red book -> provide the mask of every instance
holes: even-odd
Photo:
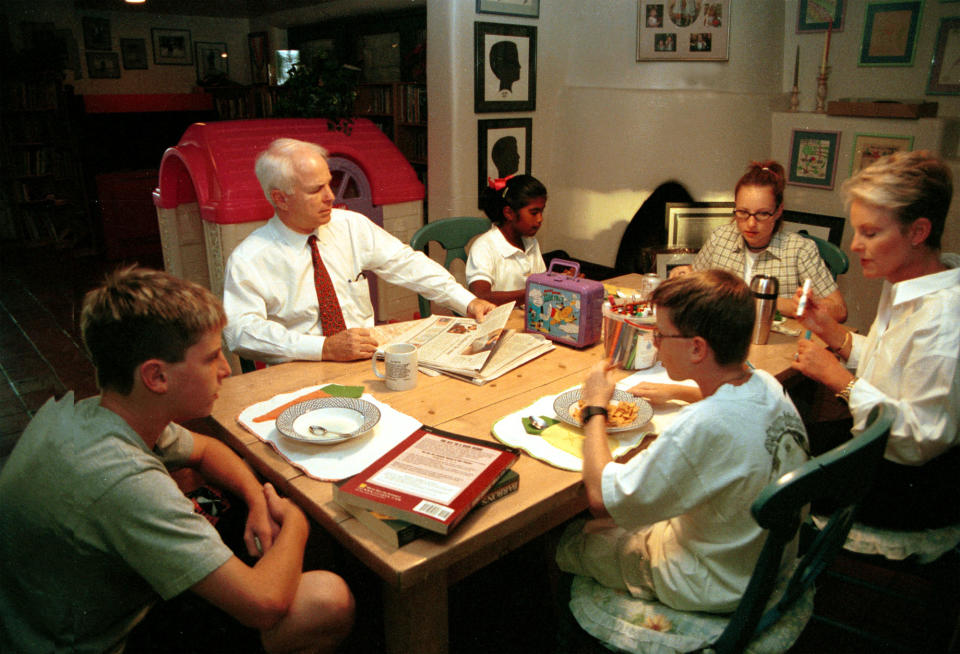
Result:
[[[485,495],[496,482],[503,471],[510,468],[519,457],[519,451],[499,443],[476,439],[424,426],[358,474],[339,484],[334,485],[334,498],[337,502],[364,508],[398,518],[441,534],[448,534]]]

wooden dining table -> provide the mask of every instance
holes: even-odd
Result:
[[[243,409],[279,394],[319,384],[362,385],[367,393],[425,424],[469,436],[492,440],[491,427],[496,421],[535,402],[539,398],[561,392],[582,382],[587,369],[603,356],[601,344],[579,349],[558,344],[554,350],[481,386],[442,375],[432,377],[420,373],[415,389],[393,392],[372,372],[370,360],[354,362],[292,362],[225,379],[211,417],[218,425],[216,432],[261,475],[270,481],[381,579],[386,651],[390,652],[448,652],[448,587],[585,510],[587,503],[580,473],[559,469],[523,454],[514,467],[520,478],[519,490],[474,511],[449,536],[427,535],[397,549],[385,544],[333,500],[332,483],[311,478],[282,458],[272,447],[242,427],[236,419]],[[796,338],[772,332],[768,344],[751,346],[750,363],[773,374],[786,383],[798,373],[790,369]],[[607,281],[618,286],[639,287],[641,275],[627,275]],[[522,325],[522,312],[516,311],[511,324]],[[623,378],[630,371],[617,371]]]

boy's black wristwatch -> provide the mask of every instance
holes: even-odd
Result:
[[[590,418],[596,415],[603,415],[606,421],[608,414],[607,408],[594,405],[587,405],[581,411],[582,424],[586,425]]]

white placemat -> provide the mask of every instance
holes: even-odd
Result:
[[[495,438],[505,444],[521,449],[532,457],[559,468],[578,472],[582,470],[582,459],[553,446],[538,435],[529,433],[524,429],[522,418],[531,415],[554,417],[553,403],[558,394],[543,397],[522,410],[512,413],[497,421],[491,430]],[[685,404],[678,403],[668,406],[654,406],[654,416],[651,421],[637,429],[613,434],[621,443],[613,452],[614,458],[622,455],[640,443],[645,435],[650,432],[661,433],[674,419],[677,413]],[[642,381],[658,383],[680,383],[686,385],[695,385],[693,381],[676,382],[670,379],[662,365],[658,362],[655,366],[645,370],[638,371],[618,382],[617,387],[626,390]]]
[[[290,401],[327,385],[323,384],[303,388],[296,391],[282,394],[250,406],[241,412],[237,419],[240,425],[274,448],[285,460],[312,478],[327,481],[336,481],[358,473],[419,428],[422,423],[367,394],[363,394],[362,398],[377,406],[381,413],[381,419],[371,431],[358,437],[338,444],[326,445],[306,443],[286,438],[275,429],[275,421],[253,422],[254,418],[262,415]]]

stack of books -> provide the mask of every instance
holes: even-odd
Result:
[[[519,486],[519,476],[511,467],[519,457],[519,450],[494,442],[475,439],[428,427],[422,427],[363,471],[334,485],[334,499],[347,511],[390,546],[400,547],[429,532],[447,535],[476,506],[490,503],[516,490]]]

